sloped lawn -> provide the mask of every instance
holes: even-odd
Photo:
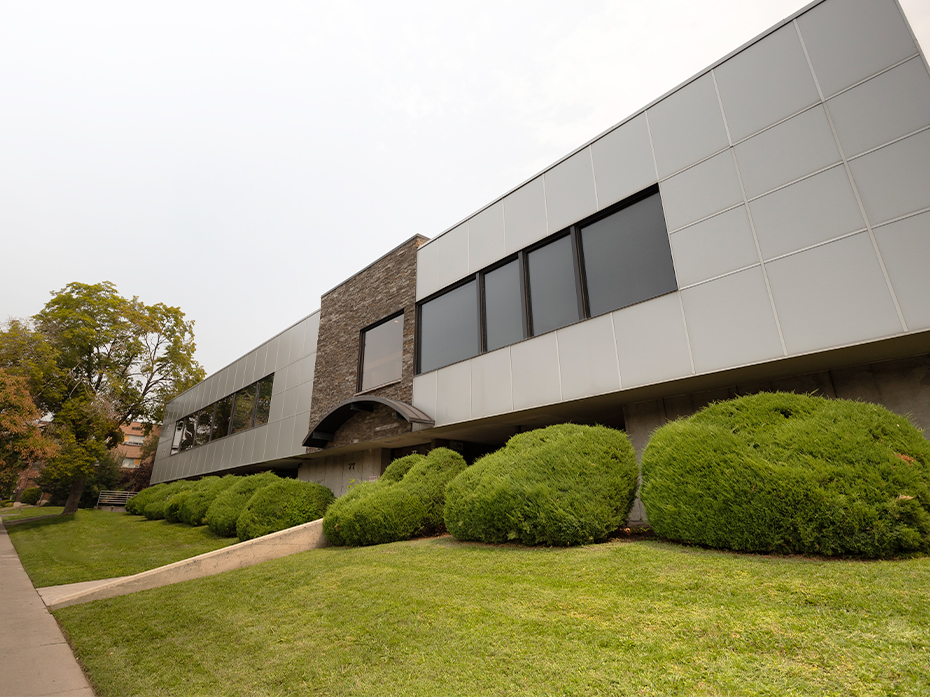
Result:
[[[26,571],[37,588],[134,574],[227,546],[237,540],[217,537],[207,528],[168,523],[164,520],[152,521],[122,513],[82,509],[72,516],[53,516],[40,520],[11,525],[7,529]]]
[[[14,508],[12,507],[0,509],[0,517],[5,521],[12,521],[35,517],[42,517],[55,515],[59,515],[64,511],[64,506],[49,506],[31,506]]]
[[[575,695],[927,695],[930,658],[930,557],[874,562],[733,554],[646,540],[561,549],[467,544],[444,537],[363,548],[317,550],[208,578],[55,611],[101,695],[383,695],[388,696]]]

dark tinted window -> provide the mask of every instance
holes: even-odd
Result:
[[[267,423],[270,412],[270,406],[272,395],[274,376],[273,374],[260,381],[258,385],[258,396],[255,415],[255,426]]]
[[[175,422],[175,430],[172,442],[171,454],[174,454],[180,450],[183,438],[185,427],[185,422],[183,418]]]
[[[194,415],[189,415],[182,420],[183,424],[183,433],[181,437],[180,450],[184,451],[192,447],[194,442]]]
[[[252,424],[252,418],[255,402],[255,395],[256,385],[253,384],[238,391],[235,395],[235,400],[232,424],[232,432],[235,433],[250,428]]]
[[[475,281],[471,281],[422,305],[420,319],[420,372],[426,372],[477,355],[479,351],[478,316],[478,306]]]
[[[581,229],[581,242],[584,260],[590,316],[595,316],[676,290],[677,286],[660,196],[655,194]]]
[[[365,390],[401,379],[402,369],[403,333],[403,314],[384,322],[364,332],[362,339],[363,362],[362,369],[361,389]]]
[[[581,319],[576,289],[575,266],[573,261],[570,236],[565,236],[528,254],[528,280],[530,295],[530,306],[533,334],[538,335],[566,325]]]
[[[524,323],[521,305],[522,290],[520,279],[519,261],[515,260],[484,275],[485,312],[486,324],[486,349],[490,351],[519,341],[524,338]]]
[[[229,427],[234,395],[230,395],[216,402],[216,411],[214,425],[213,439],[222,438],[229,434]]]
[[[194,414],[194,420],[195,426],[194,445],[201,445],[209,442],[211,434],[212,428],[213,411],[214,407],[212,405]]]

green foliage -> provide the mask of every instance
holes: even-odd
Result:
[[[165,518],[165,509],[169,501],[172,496],[193,486],[193,482],[186,480],[178,480],[166,484],[155,493],[151,494],[145,506],[142,510],[145,517],[150,520],[157,520]]]
[[[236,528],[239,517],[256,491],[281,480],[273,472],[265,472],[240,478],[236,483],[220,493],[209,507],[205,517],[206,524],[214,534],[224,537],[235,537],[237,533]]]
[[[196,486],[196,482],[190,482],[188,487],[184,488],[168,497],[165,501],[164,510],[164,519],[170,523],[177,523],[182,522],[179,516],[181,507],[188,497],[193,487]]]
[[[488,547],[437,538],[410,543],[358,548],[318,549],[223,574],[54,611],[99,695],[211,696],[240,697],[297,695],[431,697],[544,696],[625,697],[761,697],[766,696],[927,697],[930,634],[930,555],[888,563],[768,557],[717,552],[648,540],[566,548]],[[137,522],[121,516],[131,527],[195,533],[205,529]],[[139,544],[127,547],[132,558],[146,548]]]
[[[243,541],[255,538],[321,518],[334,499],[332,491],[321,484],[293,479],[283,479],[257,490],[247,503],[236,524],[237,536]]]
[[[24,490],[20,496],[20,503],[27,505],[35,505],[39,500],[41,496],[41,489],[38,487],[31,487]]]
[[[60,407],[68,389],[69,379],[67,372],[59,364],[59,352],[47,336],[35,329],[31,321],[10,319],[0,331],[0,368],[25,379],[28,383],[28,389],[35,403],[42,412],[56,412]]]
[[[156,497],[160,495],[161,490],[168,486],[166,483],[160,483],[144,489],[133,497],[127,502],[126,509],[127,513],[138,515],[143,515],[145,506],[152,501]]]
[[[153,521],[96,510],[78,510],[74,516],[61,517],[62,508],[43,506],[36,509],[23,509],[21,517],[48,516],[40,520],[21,523],[8,528],[10,537],[25,568],[35,586],[39,587],[73,583],[135,574],[227,546],[231,541],[213,535],[208,529],[168,524],[165,520]]]
[[[96,506],[100,491],[118,489],[117,483],[120,477],[120,466],[121,457],[116,451],[101,450],[99,457],[84,479],[84,486],[78,502],[78,508],[92,508]],[[44,491],[50,494],[50,501],[56,504],[64,505],[70,493],[72,480],[67,468],[62,469],[52,466],[47,466],[39,476],[37,482]]]
[[[439,532],[444,529],[443,512],[446,485],[467,467],[464,460],[458,453],[445,448],[436,448],[426,456],[413,455],[394,461],[379,480],[360,485],[334,503],[324,518],[324,532],[332,544],[357,546],[399,541]]]
[[[0,492],[7,494],[11,492],[21,471],[27,467],[29,463],[54,456],[58,450],[56,444],[44,435],[38,423],[42,415],[32,398],[27,380],[0,368]]]
[[[54,416],[52,433],[61,445],[61,455],[48,461],[48,479],[71,484],[65,512],[72,513],[79,503],[85,482],[93,474],[102,452],[113,448],[124,439],[118,426],[139,420],[155,423],[162,421],[164,404],[181,391],[203,379],[204,372],[194,359],[193,325],[179,309],[162,304],[146,305],[137,298],[122,298],[111,282],[95,284],[71,283],[57,293],[29,322],[11,321],[0,334],[0,367],[14,370],[27,381],[36,403]]]
[[[193,526],[198,526],[206,524],[204,518],[209,507],[219,494],[236,483],[240,479],[234,475],[227,475],[221,478],[216,476],[209,476],[199,480],[189,492],[180,507],[178,515],[180,521]]]
[[[459,539],[492,543],[519,542],[529,545],[569,546],[604,541],[624,523],[633,502],[637,479],[636,455],[625,433],[605,427],[562,424],[513,436],[503,448],[484,457],[450,483],[446,493],[445,523],[450,533]]]
[[[374,495],[379,491],[400,481],[414,465],[425,460],[425,455],[415,453],[394,460],[386,469],[379,479],[371,482],[362,482],[353,487],[344,495],[338,498],[328,510],[324,520],[324,532],[332,545],[349,545],[341,531],[346,527],[360,505],[356,502]]]
[[[379,479],[373,483],[390,484],[400,482],[414,465],[421,463],[425,460],[426,456],[421,454],[414,453],[397,459],[391,462]]]
[[[908,420],[874,404],[782,393],[764,393],[713,404],[689,418],[670,423],[655,432],[644,454],[642,497],[650,523],[659,535],[674,540],[741,551],[884,557],[930,549],[930,444]]]

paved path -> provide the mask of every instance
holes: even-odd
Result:
[[[26,573],[4,527],[0,521],[0,697],[94,697],[94,693],[64,638],[56,621],[50,614]]]

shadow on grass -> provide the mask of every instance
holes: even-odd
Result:
[[[55,514],[51,515],[27,518],[8,520],[4,520],[5,527],[16,526],[23,526],[29,528],[42,527],[64,523],[74,520],[75,515]]]

